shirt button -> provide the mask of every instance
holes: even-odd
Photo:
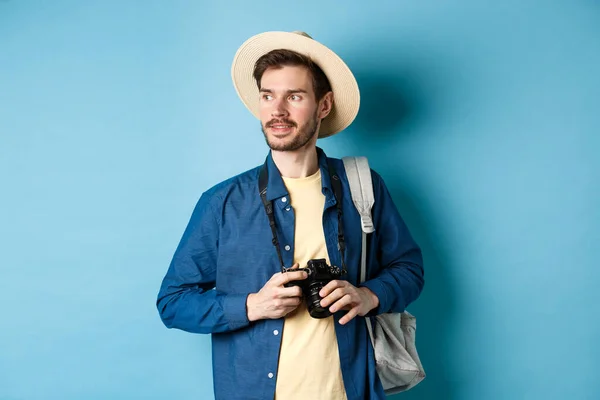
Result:
[[[288,198],[284,197],[280,200],[285,203],[286,201],[287,203],[287,199]]]
[[[268,376],[270,379],[273,378],[274,374],[270,372],[269,374],[268,372]]]
[[[290,211],[292,209],[290,207],[286,207],[285,209],[286,211]]]
[[[274,330],[273,333],[276,337],[279,333],[279,331],[278,330]]]
[[[283,248],[287,251],[290,251],[291,247],[288,245],[287,245]]]

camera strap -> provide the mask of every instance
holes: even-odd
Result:
[[[285,265],[281,253],[279,245],[277,236],[273,210],[273,203],[267,200],[266,197],[268,178],[267,162],[265,160],[265,163],[261,169],[259,177],[259,191],[265,211],[268,217],[271,230],[272,234],[272,244],[275,246],[281,267],[283,273],[285,270]]]
[[[338,249],[341,255],[342,271],[345,275],[347,271],[345,261],[345,240],[343,228],[342,190],[341,181],[332,163],[328,159],[328,166],[330,178],[336,200],[336,204],[338,219]],[[268,180],[268,166],[266,160],[260,171],[259,178],[259,193],[266,213],[268,217],[272,235],[272,243],[276,249],[282,272],[286,271],[285,265],[281,253],[277,235],[272,202],[267,200],[266,196]]]

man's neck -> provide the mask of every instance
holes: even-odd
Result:
[[[272,150],[272,154],[273,160],[283,177],[290,178],[303,178],[315,174],[319,168],[317,152],[315,146],[311,146],[307,148],[303,148],[295,151],[276,151]]]

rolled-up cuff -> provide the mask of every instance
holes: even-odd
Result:
[[[250,324],[247,316],[246,301],[248,294],[229,294],[223,297],[223,312],[231,330],[239,329]]]
[[[369,289],[377,296],[379,301],[379,305],[368,313],[367,316],[372,316],[377,315],[383,313],[389,312],[391,305],[390,301],[390,297],[387,290],[385,285],[380,281],[376,279],[371,280],[367,281],[360,285]]]

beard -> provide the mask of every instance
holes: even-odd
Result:
[[[266,142],[270,149],[277,151],[294,151],[303,147],[317,134],[318,126],[318,112],[317,109],[307,123],[300,127],[292,120],[282,119],[274,119],[263,125],[261,124],[261,128],[265,138]],[[285,140],[290,140],[282,143],[269,139],[266,129],[275,124],[286,124],[296,128],[297,130],[294,137],[288,138],[286,136]]]

